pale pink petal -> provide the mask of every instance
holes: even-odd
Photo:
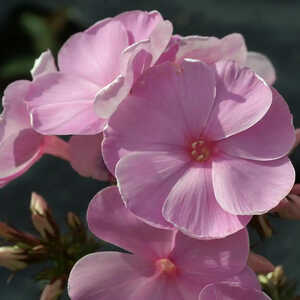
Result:
[[[229,283],[237,285],[241,287],[254,289],[261,290],[261,286],[256,275],[253,271],[253,270],[246,266],[241,272],[223,281],[223,283]]]
[[[101,150],[101,144],[103,137],[102,133],[95,135],[86,135],[72,136],[69,141],[70,153],[70,161],[71,165],[81,176],[90,177],[99,180],[108,180],[110,176],[108,171],[103,161]]]
[[[205,126],[210,112],[214,104],[215,90],[215,80],[213,71],[206,65],[199,61],[189,60],[185,60],[180,67],[167,63],[154,68],[144,75],[134,88],[132,94],[151,101],[151,105],[162,111],[170,120],[169,122],[173,122],[173,126],[182,126],[181,135],[185,136],[190,135],[189,138],[196,138],[200,136],[201,132]]]
[[[256,161],[241,159],[223,154],[220,154],[213,162],[212,172],[213,184],[215,195],[218,202],[223,209],[233,214],[246,215],[263,214],[278,205],[281,200],[288,194],[293,186],[295,178],[295,171],[289,159],[285,157],[277,160],[269,161]]]
[[[106,120],[101,119],[96,116],[91,102],[87,101],[79,101],[77,102],[73,101],[73,102],[42,105],[31,110],[32,126],[38,132],[45,134],[56,134],[60,135],[81,134],[95,134],[102,131],[106,124]]]
[[[201,287],[200,285],[193,282],[184,277],[179,274],[171,278],[162,274],[162,275],[154,277],[150,279],[136,289],[134,294],[130,300],[139,300],[143,299],[148,300],[170,300],[187,300],[196,299],[199,294]]]
[[[163,208],[163,214],[166,220],[188,235],[197,238],[205,239],[222,238],[232,234],[244,228],[250,220],[251,216],[238,216],[230,214],[222,209],[216,201],[212,185],[211,166],[208,164],[199,166],[199,163],[195,163],[195,165],[187,170],[179,180],[175,183],[167,197],[166,202]]]
[[[58,55],[58,63],[60,71],[74,75],[77,75],[97,84],[100,88],[114,80],[120,74],[120,57],[122,52],[128,45],[128,40],[127,33],[124,27],[120,22],[115,21],[111,21],[102,26],[101,26],[97,32],[84,32],[73,35],[63,46]]]
[[[184,39],[179,35],[172,35],[172,36],[166,49],[165,50],[161,55],[156,63],[157,65],[166,62],[176,62],[176,58],[180,44],[181,39]]]
[[[30,81],[24,80],[20,80],[12,83],[5,89],[3,99],[2,101],[3,109],[0,120],[0,138],[4,137],[3,136],[4,132],[16,132],[21,129],[30,128],[30,120],[26,105],[24,102],[24,99],[27,93],[30,86]]]
[[[134,82],[135,78],[139,76],[140,72],[145,69],[149,68],[152,60],[151,54],[147,51],[149,46],[150,41],[146,40],[132,45],[132,46],[127,48],[123,53],[123,57],[122,61],[123,63],[121,73],[116,79],[103,88],[97,93],[95,103],[95,110],[98,115],[103,118],[109,118],[116,110],[119,105],[128,95]]]
[[[215,282],[232,276],[242,271],[246,266],[249,250],[249,243],[247,230],[242,230],[223,239],[216,239],[207,241],[190,238],[180,232],[176,236],[175,245],[176,245],[170,257],[184,277],[188,278],[192,281],[197,282],[197,281],[201,284]],[[234,247],[234,245],[238,245],[238,247]]]
[[[15,133],[11,134],[1,141],[0,146],[0,163],[1,167],[0,174],[0,179],[11,180],[19,176],[25,172],[31,165],[41,157],[42,153],[43,137],[30,129],[25,129]]]
[[[3,103],[4,109],[0,121],[0,163],[1,167],[0,178],[0,186],[3,186],[28,170],[42,155],[43,137],[30,128],[30,122],[28,113],[24,102],[24,98],[28,90],[30,83],[29,81],[16,81],[8,86],[4,92]]]
[[[90,203],[88,210],[87,217],[90,230],[99,238],[118,246],[126,250],[143,257],[147,257],[152,260],[155,259],[168,256],[172,249],[174,244],[174,238],[176,231],[155,228],[141,221],[125,207],[117,187],[107,187],[97,194]]]
[[[163,21],[163,19],[159,12],[155,11],[148,12],[135,10],[133,11],[125,12],[115,17],[114,20],[120,21],[126,29],[129,36],[129,43],[131,44],[141,40],[148,39],[151,34],[155,28],[159,23]]]
[[[276,74],[275,69],[270,60],[264,55],[260,53],[254,52],[249,52],[248,51],[247,56],[246,66],[250,68],[260,76],[270,85],[271,85],[275,82],[276,78]]]
[[[101,131],[105,124],[105,120],[100,119],[95,113],[93,107],[93,101],[98,89],[96,85],[82,78],[67,74],[59,73],[51,73],[37,78],[32,84],[26,99],[32,115],[32,121],[34,129],[43,134],[95,134]]]
[[[103,152],[104,160],[111,172],[114,172],[115,165],[120,158],[120,155],[124,155],[129,150],[138,151],[142,150],[146,151],[154,148],[164,150],[166,146],[180,147],[185,149],[187,142],[191,142],[199,137],[201,131],[204,127],[210,111],[213,105],[213,100],[215,91],[213,75],[208,68],[200,62],[185,61],[182,65],[182,69],[178,70],[176,66],[168,63],[154,67],[143,75],[136,84],[132,93],[139,98],[128,97],[111,118],[109,122],[109,127],[106,132],[103,147]],[[200,89],[204,100],[200,102],[200,99],[193,94],[199,95]],[[189,105],[184,105],[188,101]]]
[[[86,32],[90,34],[95,34],[99,31],[101,27],[103,27],[113,20],[113,17],[108,17],[106,18],[101,20],[97,22],[85,30],[84,32]]]
[[[221,60],[234,60],[239,63],[245,63],[247,55],[247,51],[245,43],[243,36],[237,33],[232,34],[228,35],[221,39],[214,37],[194,36],[190,36],[184,37],[178,40],[179,48],[176,57],[176,62],[181,62],[185,58],[199,59],[204,62],[209,64],[214,63]]]
[[[48,49],[47,51],[43,52],[40,56],[40,57],[35,60],[34,65],[31,71],[31,74],[33,78],[44,75],[49,73],[56,72],[57,72],[57,69],[55,63],[54,58],[50,50]]]
[[[201,292],[199,296],[199,300],[242,300],[240,299],[249,300],[272,300],[268,296],[259,289],[252,288],[242,287],[234,283],[226,282],[219,282],[221,283],[211,284],[206,286]]]
[[[223,61],[216,64],[216,72],[218,77],[217,82],[217,92],[214,109],[211,114],[204,134],[213,140],[219,140],[225,138],[243,131],[254,125],[256,123],[265,115],[272,103],[272,93],[270,88],[248,68],[240,68],[237,63],[230,61]]]
[[[163,22],[159,23],[153,31],[149,39],[140,41],[130,46],[122,53],[120,70],[121,74],[111,83],[100,91],[97,95],[95,105],[95,110],[100,117],[109,118],[119,105],[126,97],[128,95],[133,84],[139,77],[144,72],[150,67],[154,65],[167,46],[172,34],[172,25],[168,20]]]
[[[288,154],[295,142],[295,130],[292,121],[292,116],[290,113],[288,105],[276,90],[272,89],[273,96],[272,105],[266,114],[258,123],[246,130],[238,134],[232,136],[219,142],[218,146],[221,150],[230,155],[248,159],[261,160],[268,160],[277,159]]]
[[[185,171],[189,164],[189,160],[184,153],[178,152],[135,152],[122,158],[119,162],[116,168],[116,176],[119,186],[121,195],[127,206],[134,214],[153,225],[159,227],[172,227],[162,216],[162,208],[168,194],[172,187]]]
[[[138,300],[133,296],[139,289],[143,290],[143,285],[148,283],[149,280],[155,280],[154,276],[155,272],[154,264],[150,261],[145,261],[134,255],[115,252],[98,252],[100,253],[89,254],[78,261],[73,268],[70,274],[68,284],[68,291],[69,295],[72,300],[82,300],[86,299],[93,300],[120,300],[120,296],[123,299],[131,299]],[[148,300],[154,299],[153,298],[142,298]],[[163,298],[158,298],[158,300],[163,300]]]

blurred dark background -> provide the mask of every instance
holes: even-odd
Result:
[[[300,63],[300,2],[296,0],[254,0],[250,1],[230,0],[154,0],[150,1],[142,0],[76,0],[72,1],[64,0],[0,0],[0,92],[1,96],[7,84],[17,79],[29,78],[29,72],[36,57],[49,47],[55,55],[63,43],[70,35],[87,27],[100,19],[133,9],[152,10],[159,10],[165,18],[173,22],[174,32],[183,35],[212,35],[220,37],[233,32],[239,32],[244,35],[249,50],[254,50],[266,54],[274,64],[277,72],[277,81],[275,86],[286,99],[294,115],[295,126],[300,128],[300,100],[298,96],[300,89],[299,85],[300,79],[299,69]],[[66,162],[50,157],[44,157],[29,172],[0,191],[1,210],[0,217],[1,221],[7,221],[24,230],[34,231],[30,221],[29,204],[31,191],[35,191],[43,195],[48,200],[59,223],[63,224],[66,213],[71,210],[85,218],[86,209],[90,199],[103,185],[98,182],[83,178],[76,174]],[[289,277],[299,280],[298,288],[300,293],[300,222],[284,221],[273,218],[271,221],[274,227],[274,237],[264,242],[257,242],[255,251],[267,255],[274,264],[283,264]],[[32,278],[38,268],[33,268],[17,273],[10,283],[5,283],[11,273],[0,267],[0,300],[23,299],[38,299],[41,289]],[[300,149],[291,156],[295,167],[299,171],[300,157]]]

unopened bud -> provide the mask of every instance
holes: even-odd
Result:
[[[64,292],[66,281],[67,280],[63,277],[62,277],[55,280],[49,284],[45,287],[42,293],[40,300],[55,300],[59,299],[60,295]]]
[[[67,217],[67,223],[72,230],[76,230],[80,229],[81,230],[83,226],[83,225],[80,219],[77,215],[72,212],[68,212]]]
[[[39,244],[39,240],[34,237],[33,235],[26,233],[22,232],[7,224],[3,222],[0,222],[0,237],[6,240],[7,241],[15,243],[21,243],[29,245],[35,245]]]
[[[300,128],[297,128],[295,131],[295,138],[296,136],[295,142],[290,152],[292,152],[297,148],[300,143]]]
[[[0,247],[0,266],[2,266],[12,271],[16,271],[21,270],[27,267],[27,262],[26,264],[25,260],[27,257],[26,252],[22,249],[16,246],[2,246],[4,247]]]
[[[35,227],[44,239],[49,239],[49,237],[56,237],[58,234],[58,227],[55,222],[53,218],[50,210],[46,202],[43,197],[35,193],[32,193],[30,207],[32,214],[32,221]]]
[[[299,192],[299,184],[298,184],[296,185],[295,185],[291,192],[280,204],[274,211],[282,218],[294,220],[300,220],[300,197],[296,192],[300,193]]]
[[[283,284],[286,280],[286,279],[283,268],[282,266],[276,266],[273,272],[272,273],[272,280],[274,284],[275,285],[279,285]]]
[[[266,258],[251,251],[248,258],[248,264],[251,269],[255,272],[261,274],[266,274],[274,271],[274,265]]]
[[[258,218],[257,219],[261,229],[264,236],[264,237],[268,238],[272,237],[273,230],[272,229],[268,221],[266,216],[264,215],[260,215],[256,217]]]

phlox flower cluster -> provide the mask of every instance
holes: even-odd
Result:
[[[72,270],[69,280],[69,294],[71,299],[110,300],[207,300],[270,299],[262,292],[253,272],[247,265],[249,245],[246,227],[253,215],[263,214],[276,207],[289,193],[294,185],[295,175],[294,169],[287,156],[295,142],[295,133],[289,108],[280,94],[272,86],[276,77],[272,63],[262,54],[248,51],[242,35],[234,33],[221,38],[211,37],[174,35],[171,22],[164,20],[158,12],[131,11],[100,21],[84,31],[71,36],[59,51],[56,65],[50,50],[44,52],[36,61],[32,70],[32,81],[18,81],[8,86],[3,99],[4,110],[0,122],[0,188],[28,170],[44,154],[51,154],[69,161],[72,167],[81,175],[118,184],[100,191],[90,203],[87,216],[89,228],[98,237],[122,248],[128,253],[110,252],[94,253],[79,260]],[[55,135],[72,135],[68,143]]]

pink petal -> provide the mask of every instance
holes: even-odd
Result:
[[[167,46],[172,34],[172,25],[169,21],[165,21],[158,24],[158,25],[153,31],[149,39],[140,41],[130,46],[122,53],[121,62],[121,75],[118,77],[110,84],[104,88],[97,94],[95,106],[97,114],[101,117],[109,118],[119,105],[126,97],[128,95],[133,84],[139,77],[144,72],[151,66],[153,66]]]
[[[37,78],[31,85],[27,98],[32,116],[32,121],[34,129],[43,134],[95,134],[101,131],[105,124],[105,120],[99,119],[93,109],[93,101],[98,88],[95,84],[79,77],[61,73],[52,73]]]
[[[237,63],[230,61],[223,61],[216,64],[216,70],[218,78],[217,83],[217,93],[214,108],[210,116],[204,135],[206,135],[213,140],[219,140],[241,132],[252,126],[260,120],[270,108],[272,101],[272,93],[270,88],[249,69],[245,68],[240,68]]]
[[[0,162],[1,168],[0,175],[0,179],[11,180],[19,176],[29,169],[32,165],[35,162],[41,157],[42,153],[43,137],[30,129],[25,129],[10,135],[0,142]]]
[[[135,10],[133,11],[125,12],[115,17],[114,20],[120,21],[126,29],[128,33],[129,37],[130,44],[141,40],[148,39],[151,34],[155,28],[159,23],[163,21],[163,19],[159,12],[155,11],[148,12]]]
[[[228,59],[237,61],[239,63],[245,63],[247,55],[247,51],[245,43],[243,36],[237,33],[232,34],[228,35],[221,39],[215,37],[193,36],[189,36],[179,39],[179,48],[176,57],[176,62],[181,62],[185,58],[198,59],[206,63],[211,64],[221,60],[228,60]]]
[[[260,53],[254,52],[248,52],[247,57],[246,66],[250,68],[260,76],[270,85],[271,85],[275,82],[276,78],[276,73],[274,67],[269,59],[264,55]]]
[[[183,276],[178,275],[173,278],[168,278],[170,277],[162,275],[150,279],[144,284],[138,288],[131,299],[134,300],[139,300],[143,299],[150,300],[186,300],[197,299],[199,292],[201,288],[199,285],[194,283],[187,279]]]
[[[127,207],[136,215],[154,226],[166,228],[171,228],[170,224],[166,222],[162,215],[162,208],[168,194],[172,187],[185,171],[189,163],[185,155],[180,152],[176,153],[168,152],[135,152],[121,159],[116,168],[116,173],[121,195],[125,202]]]
[[[96,135],[86,135],[72,136],[69,141],[70,153],[70,162],[73,168],[82,176],[87,177],[91,177],[98,180],[105,180],[105,181],[109,179],[109,173],[103,161],[101,151],[101,144],[103,137],[101,133]]]
[[[72,300],[81,300],[85,299],[94,300],[120,300],[120,297],[126,299],[139,300],[133,296],[139,289],[143,290],[143,285],[148,283],[149,280],[155,280],[153,276],[155,272],[154,264],[150,261],[145,261],[133,255],[115,252],[98,252],[100,253],[89,254],[78,261],[73,268],[70,274],[68,285],[68,291],[69,295]],[[142,298],[146,300],[150,300],[154,298]],[[159,300],[163,300],[162,298],[158,298]]]
[[[152,259],[156,259],[160,257],[165,257],[169,255],[173,247],[175,231],[171,230],[157,229],[141,221],[125,207],[118,190],[116,186],[106,188],[97,194],[90,203],[88,210],[87,217],[90,230],[101,239],[111,243],[140,256]]]
[[[192,239],[179,232],[176,236],[175,245],[176,245],[170,256],[178,268],[183,276],[201,284],[215,282],[232,276],[242,271],[246,266],[249,250],[249,243],[247,230],[242,230],[224,239],[204,240]],[[237,247],[234,245],[240,245]]]
[[[150,41],[146,40],[132,45],[132,46],[127,48],[123,53],[122,64],[121,70],[122,74],[120,75],[113,81],[98,92],[96,96],[95,106],[95,110],[98,115],[103,118],[109,118],[116,110],[119,105],[128,95],[130,91],[135,79],[139,76],[141,71],[150,67],[152,59],[152,55],[147,51],[149,46]]]
[[[182,69],[178,70],[176,66],[172,64],[165,64],[154,67],[146,73],[136,84],[132,93],[140,98],[135,98],[129,97],[112,117],[104,139],[103,150],[104,159],[111,172],[114,172],[115,165],[122,154],[131,149],[135,151],[144,150],[152,150],[154,146],[158,149],[164,150],[166,146],[174,145],[186,148],[186,142],[194,139],[198,137],[204,127],[210,111],[212,107],[215,89],[213,76],[208,67],[200,62],[185,61],[182,65]],[[199,101],[199,92],[205,100]]]
[[[213,72],[208,66],[199,61],[189,60],[185,60],[179,68],[172,64],[166,64],[158,66],[147,73],[134,87],[132,94],[149,100],[153,106],[160,110],[169,117],[175,128],[177,122],[186,132],[179,132],[185,136],[189,133],[190,137],[196,138],[200,136],[201,132],[206,124],[209,114],[213,106],[215,94],[215,80]]]
[[[44,75],[49,73],[56,72],[57,72],[57,69],[55,63],[54,58],[50,50],[48,49],[47,51],[43,52],[40,56],[40,57],[35,60],[34,65],[31,71],[31,74],[33,78]]]
[[[23,80],[19,80],[12,83],[5,89],[2,103],[3,107],[3,111],[1,115],[0,122],[0,138],[2,138],[5,131],[8,132],[16,132],[21,129],[30,128],[30,120],[26,105],[24,99],[28,91],[30,85],[30,81]],[[9,128],[9,130],[6,129]]]
[[[115,21],[111,21],[102,26],[101,26],[97,32],[84,32],[73,35],[63,46],[58,55],[58,64],[61,72],[77,75],[96,84],[100,87],[102,87],[114,80],[120,74],[120,56],[122,52],[128,45],[128,40],[127,33],[124,27],[120,22]]]
[[[244,228],[250,220],[251,216],[236,216],[228,213],[220,207],[215,198],[212,185],[211,168],[210,164],[200,166],[195,165],[187,170],[179,180],[175,183],[167,197],[166,202],[163,208],[163,214],[166,220],[182,231],[186,234],[194,237],[203,239],[222,238],[232,234]]]
[[[9,182],[22,174],[30,168],[42,155],[43,137],[30,128],[30,122],[28,113],[24,102],[24,98],[28,90],[30,83],[29,81],[16,81],[7,87],[4,93],[3,102],[4,110],[1,116],[0,123],[0,163],[1,167],[0,178],[0,186],[3,186]]]
[[[247,266],[240,272],[232,277],[228,278],[221,283],[227,283],[234,284],[241,287],[254,289],[261,290],[261,286],[255,273]]]
[[[222,208],[230,213],[240,215],[246,215],[263,214],[279,204],[279,203],[290,191],[293,186],[295,178],[295,171],[289,159],[285,157],[277,160],[269,161],[256,161],[241,159],[223,154],[221,154],[213,162],[212,176],[215,195],[218,202]]]
[[[271,160],[280,158],[288,154],[295,142],[295,130],[292,121],[292,116],[290,113],[288,105],[276,90],[272,88],[273,96],[272,105],[266,114],[258,123],[246,130],[238,134],[232,136],[219,142],[218,146],[221,150],[230,155],[248,159],[263,160]]]
[[[234,283],[226,282],[219,282],[221,283],[211,284],[206,286],[201,292],[199,296],[199,300],[242,300],[240,299],[249,300],[272,300],[259,289],[249,288],[242,287]]]

